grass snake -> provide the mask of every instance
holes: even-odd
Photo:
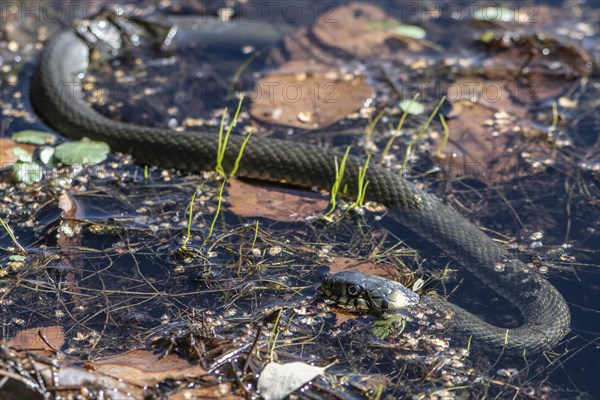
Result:
[[[439,311],[453,314],[452,323],[455,329],[473,338],[473,344],[482,343],[493,347],[532,351],[555,345],[569,330],[570,312],[561,294],[545,279],[494,241],[459,213],[432,195],[416,187],[397,174],[378,166],[369,166],[366,175],[368,186],[365,199],[380,203],[393,210],[394,218],[432,243],[470,272],[484,285],[519,309],[525,322],[512,330],[494,326],[439,296],[426,296],[423,300]],[[194,172],[214,170],[218,146],[218,136],[212,131],[190,131],[179,133],[166,128],[146,127],[112,120],[95,111],[85,102],[79,81],[88,68],[90,53],[88,44],[73,30],[65,30],[52,37],[45,45],[32,78],[31,99],[35,110],[48,126],[69,138],[76,139],[86,137],[108,143],[112,149],[132,154],[137,163]],[[280,181],[303,187],[331,188],[336,177],[335,152],[321,147],[282,140],[253,137],[245,148],[237,175],[261,180]],[[352,278],[367,286],[384,286],[383,280],[347,273],[325,282],[334,289],[357,292],[352,283]],[[356,196],[359,169],[364,163],[359,157],[350,156],[347,160],[343,182],[351,196]],[[227,171],[233,167],[244,138],[240,135],[231,135],[222,162]]]

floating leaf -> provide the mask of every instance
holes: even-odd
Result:
[[[409,100],[402,100],[399,104],[400,109],[403,111],[413,115],[419,115],[423,113],[425,108],[422,104],[417,101]]]
[[[32,155],[35,150],[34,146],[26,144],[19,144],[12,140],[7,138],[0,138],[0,169],[1,171],[10,169],[16,162],[21,161],[18,155],[21,151],[25,151],[29,154],[30,160],[32,157]],[[15,153],[13,150],[17,148],[21,148]]]
[[[515,12],[507,8],[491,6],[476,10],[474,14],[474,19],[481,21],[500,22],[510,22],[515,20]]]
[[[53,147],[45,146],[40,150],[38,154],[40,161],[44,164],[48,165],[51,161],[53,156],[54,156],[55,150]]]
[[[426,31],[422,28],[418,26],[414,25],[401,25],[393,29],[397,35],[414,39],[422,39],[426,37]]]
[[[97,164],[105,160],[110,150],[109,145],[103,142],[93,141],[87,138],[85,138],[79,141],[67,142],[56,147],[55,152],[55,157],[63,163],[67,165],[82,164],[86,164],[90,165]]]
[[[323,373],[327,367],[318,367],[299,362],[280,364],[271,361],[263,370],[258,380],[258,389],[260,393],[265,400],[277,400],[286,398],[288,395]]]
[[[39,182],[43,177],[43,171],[42,167],[38,164],[33,162],[18,162],[13,165],[13,175],[16,181],[30,185],[36,182]]]
[[[25,130],[16,133],[12,135],[12,139],[17,142],[23,143],[36,144],[34,145],[54,144],[56,141],[56,136],[48,132],[39,131],[33,130]]]
[[[31,162],[33,158],[32,154],[26,150],[20,147],[14,147],[12,150],[13,155],[21,162]]]

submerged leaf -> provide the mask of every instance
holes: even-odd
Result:
[[[319,194],[278,186],[253,183],[252,184],[231,178],[228,182],[227,196],[226,197],[229,204],[229,209],[238,216],[249,217],[261,217],[273,220],[290,222],[306,220],[311,217],[321,216],[327,208],[329,203],[324,197]]]
[[[254,93],[250,113],[255,119],[271,124],[283,125],[307,129],[319,129],[333,124],[360,109],[375,93],[374,88],[368,84],[364,76],[358,73],[349,73],[340,69],[321,64],[310,63],[306,61],[292,61],[280,66],[278,70],[270,72],[257,82]]]
[[[324,13],[323,18],[319,18],[312,28],[312,33],[318,42],[356,57],[367,58],[377,57],[379,59],[391,53],[391,49],[386,42],[395,35],[393,28],[401,24],[398,20],[391,18],[387,12],[372,2],[355,2],[350,4],[336,7],[335,18],[336,23],[332,23],[332,18],[327,18],[327,13]]]
[[[327,367],[318,367],[299,362],[280,364],[271,361],[263,370],[258,380],[258,389],[260,393],[265,400],[274,400],[283,399],[296,390],[323,373]]]
[[[64,164],[68,165],[81,164],[86,164],[90,165],[97,164],[105,160],[110,150],[109,145],[103,142],[93,141],[87,138],[85,138],[79,141],[67,142],[56,147],[55,152],[55,157],[60,160]]]

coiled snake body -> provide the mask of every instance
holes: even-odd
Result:
[[[517,307],[523,315],[524,325],[514,329],[506,329],[491,325],[465,310],[436,296],[427,297],[430,304],[440,311],[454,313],[453,323],[458,330],[473,337],[474,345],[481,341],[490,346],[521,350],[536,350],[556,344],[569,330],[570,320],[569,309],[560,293],[546,280],[508,252],[452,208],[444,204],[437,198],[417,188],[396,174],[377,166],[369,166],[365,178],[369,182],[366,199],[380,203],[393,210],[400,222],[430,241],[472,273],[485,285]],[[60,133],[72,139],[87,137],[108,143],[112,149],[132,154],[138,163],[195,172],[211,170],[215,167],[218,144],[217,134],[205,130],[180,133],[167,129],[140,126],[118,122],[101,115],[85,103],[78,79],[87,71],[89,60],[89,47],[74,31],[66,30],[51,38],[43,49],[32,82],[31,99],[36,111],[46,124]],[[238,176],[273,181],[283,181],[303,187],[330,188],[335,180],[335,152],[319,147],[294,142],[253,137],[247,144],[238,171]],[[356,195],[359,169],[364,164],[360,158],[349,156],[345,169],[344,182],[352,196]],[[229,138],[223,161],[225,170],[232,170],[244,137],[234,135]]]

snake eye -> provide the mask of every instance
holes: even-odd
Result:
[[[361,287],[358,285],[350,285],[352,286],[348,286],[347,291],[348,295],[353,296],[357,296],[361,291]]]

